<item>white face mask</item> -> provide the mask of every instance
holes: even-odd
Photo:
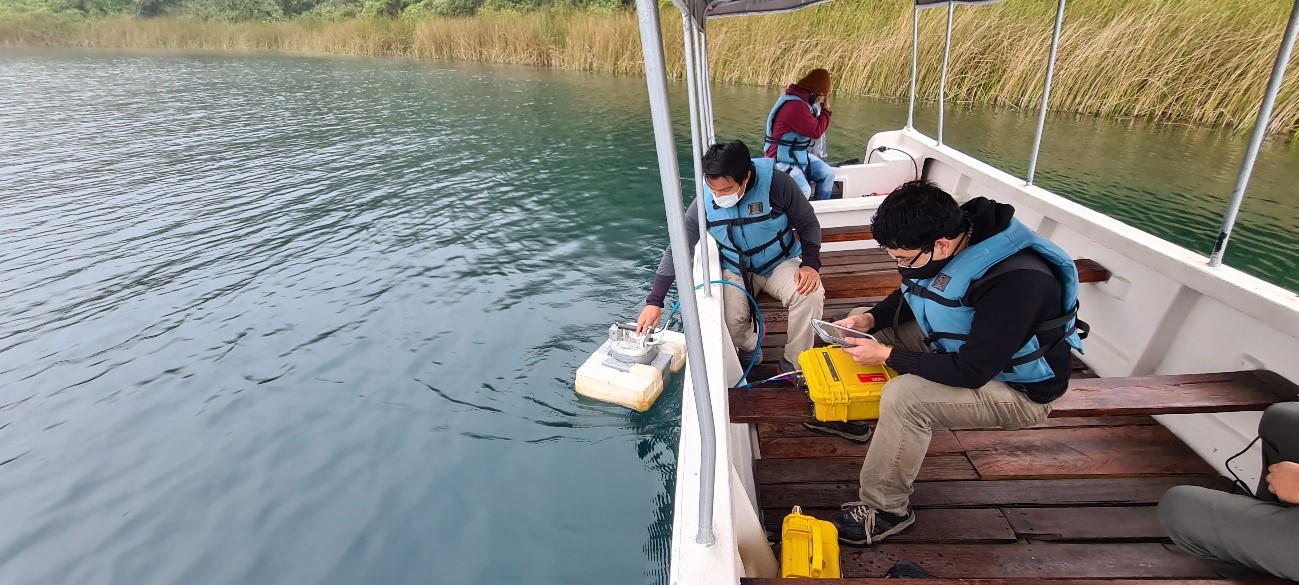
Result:
[[[739,201],[741,197],[737,194],[730,194],[732,195],[718,196],[714,196],[714,202],[718,207],[725,208],[729,208],[735,206]]]

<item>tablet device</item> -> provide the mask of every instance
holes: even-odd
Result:
[[[827,343],[842,345],[848,345],[844,340],[845,337],[852,337],[865,338],[878,341],[870,334],[834,324],[834,323],[817,319],[812,319],[811,322],[812,327],[819,337]]]

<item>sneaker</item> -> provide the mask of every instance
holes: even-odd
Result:
[[[799,369],[786,359],[783,356],[779,361],[777,367],[777,374],[783,374],[799,371]]]
[[[736,351],[740,366],[742,370],[750,366],[757,350],[752,350],[748,351],[737,349]]]
[[[916,518],[913,511],[909,506],[903,516],[896,515],[877,510],[859,502],[852,502],[841,506],[842,511],[831,520],[838,530],[839,541],[850,545],[869,546],[877,543],[888,537],[902,532],[914,524]]]
[[[873,428],[867,423],[850,421],[846,422],[828,421],[820,421],[813,423],[804,423],[805,427],[812,431],[840,436],[853,442],[863,444],[869,442],[873,434]]]

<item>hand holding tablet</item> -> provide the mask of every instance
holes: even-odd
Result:
[[[838,325],[834,323],[817,319],[812,319],[811,324],[813,329],[822,340],[828,343],[840,345],[851,345],[843,339],[849,337],[870,339],[874,341],[878,341],[870,334]]]

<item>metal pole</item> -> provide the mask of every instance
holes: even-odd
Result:
[[[947,78],[951,43],[953,15],[955,4],[950,0],[948,2],[947,25],[947,30],[939,93],[940,103],[938,126],[937,145],[943,145],[944,131],[945,89]]]
[[[1280,88],[1296,38],[1296,32],[1299,27],[1299,0],[1297,0],[1292,10],[1261,106],[1256,121],[1252,136],[1238,176],[1237,183],[1209,262],[1209,266],[1214,267],[1221,265],[1227,244],[1246,190],[1247,185],[1272,112],[1275,100]]]
[[[1031,155],[1026,181],[1028,185],[1032,186],[1046,119],[1049,99],[1052,86],[1053,75],[1066,5],[1066,0],[1060,0],[1058,6],[1046,75],[1038,119],[1038,123],[1034,140]]]
[[[914,113],[916,101],[918,66],[918,18],[920,10],[918,6],[913,6],[913,31],[912,60],[909,107],[906,129],[912,129],[914,126]]]
[[[703,175],[701,158],[703,154],[712,143],[711,95],[707,67],[706,35],[703,31],[704,21],[695,21],[695,55],[697,91],[700,119],[695,131],[699,134],[700,151],[696,158],[695,176],[697,185],[696,198],[701,201],[698,216],[698,231],[702,240],[707,240],[707,217],[702,208],[703,190],[707,188],[706,179]],[[713,247],[706,245],[700,247],[700,260],[702,267],[703,282],[711,284],[709,251]],[[704,286],[705,296],[711,297],[712,285]]]
[[[702,72],[700,79],[704,131],[703,142],[705,146],[710,146],[715,143],[713,108],[711,93],[711,70],[708,56],[707,37],[704,29],[707,24],[705,20],[699,23],[700,28],[697,32],[698,38],[697,45],[700,57],[698,62]]]
[[[708,246],[703,234],[706,234],[706,215],[702,207],[704,199],[703,190],[706,186],[703,176],[701,159],[703,154],[701,143],[703,134],[701,92],[699,85],[698,38],[690,15],[682,13],[684,51],[688,93],[695,190],[695,199],[698,209],[699,231],[702,243],[698,248],[703,252],[700,256],[702,283],[710,283],[710,268],[706,250]],[[705,284],[702,289],[705,297],[712,297],[712,285]]]
[[[710,394],[704,360],[701,328],[690,261],[690,250],[687,246],[677,160],[668,101],[666,69],[663,52],[657,0],[636,0],[645,71],[659,166],[662,192],[668,223],[668,230],[687,343],[688,367],[693,383],[702,449],[700,475],[699,528],[695,542],[712,545],[715,539],[712,527],[716,454],[717,449]]]

